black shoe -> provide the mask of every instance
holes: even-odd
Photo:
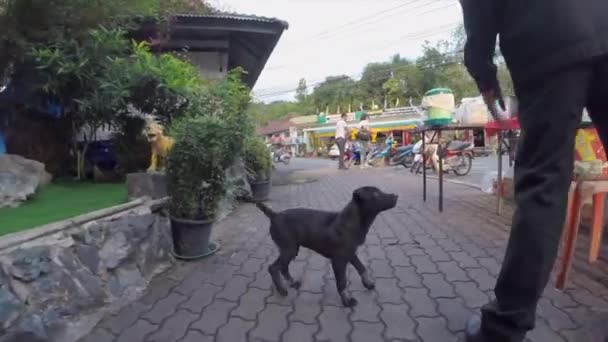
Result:
[[[491,342],[487,337],[485,337],[481,329],[481,320],[479,316],[472,316],[468,321],[465,328],[465,342]]]

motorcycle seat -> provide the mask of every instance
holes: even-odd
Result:
[[[471,147],[471,143],[467,142],[459,141],[452,141],[449,145],[448,143],[447,149],[450,150],[454,151],[455,150],[464,150],[470,147]]]
[[[407,145],[401,146],[395,149],[396,152],[401,152],[409,150],[413,148],[413,145],[409,144],[411,145]]]

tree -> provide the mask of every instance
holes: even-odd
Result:
[[[356,84],[355,80],[345,75],[327,77],[324,82],[315,87],[312,97],[314,106],[323,112],[326,108],[330,107],[330,111],[344,112],[356,102],[355,96],[356,94],[355,90]]]
[[[130,88],[128,71],[123,68],[129,45],[128,41],[124,37],[124,32],[118,29],[113,30],[99,29],[88,32],[89,37],[81,43],[74,39],[65,40],[52,47],[33,49],[32,54],[43,81],[41,85],[41,92],[46,96],[59,102],[62,106],[71,123],[74,149],[77,155],[76,166],[78,180],[84,176],[85,157],[90,142],[96,138],[96,134],[101,127],[112,125],[115,117],[120,113],[125,111]],[[83,145],[79,145],[77,137],[82,134]]]
[[[371,104],[372,102],[377,103],[382,103],[385,95],[383,88],[384,83],[391,77],[391,63],[369,63],[364,69],[357,86],[360,90],[363,96],[363,102]]]
[[[308,89],[306,81],[303,77],[299,82],[296,91],[296,99],[299,103],[303,104],[306,100],[308,95]]]
[[[0,68],[0,84],[6,82],[10,75],[26,61],[30,50],[59,43],[64,40],[74,39],[78,42],[88,38],[88,32],[101,26],[125,29],[135,28],[134,24],[143,18],[150,18],[165,22],[175,13],[207,13],[214,10],[203,0],[54,0],[0,0]]]
[[[63,108],[72,128],[73,149],[77,157],[76,166],[78,179],[84,178],[85,158],[89,144],[96,139],[97,132],[101,127],[125,128],[132,124],[129,115],[131,107],[141,112],[154,115],[161,123],[168,125],[176,118],[187,115],[196,116],[201,114],[221,116],[233,126],[234,142],[238,142],[237,136],[248,129],[246,117],[235,117],[234,113],[243,114],[250,99],[248,90],[235,80],[234,71],[229,74],[228,80],[212,87],[207,87],[208,83],[201,79],[196,67],[170,54],[153,55],[146,43],[129,43],[123,30],[102,28],[88,31],[88,38],[79,41],[72,39],[61,41],[50,47],[34,48],[31,53],[35,67],[41,80],[37,92],[40,97],[56,101]]]
[[[401,90],[401,85],[399,79],[393,76],[388,81],[383,84],[383,89],[385,92],[385,107],[386,107],[390,106],[391,100],[395,100],[402,93]]]

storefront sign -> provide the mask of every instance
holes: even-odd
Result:
[[[333,114],[335,115],[330,115],[326,116],[326,123],[330,124],[331,123],[336,123],[340,120],[341,116],[341,114]],[[348,122],[353,121],[356,119],[355,116],[355,112],[351,112],[353,113],[347,113],[346,121]]]

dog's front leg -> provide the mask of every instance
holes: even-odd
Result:
[[[334,272],[336,283],[337,289],[340,296],[342,302],[345,307],[352,307],[357,305],[357,300],[348,294],[346,290],[347,281],[346,276],[346,267],[348,263],[346,260],[336,259],[332,261],[332,267]]]
[[[351,260],[351,263],[355,268],[359,274],[361,278],[363,284],[365,288],[371,290],[375,288],[375,284],[373,280],[369,274],[366,268],[360,260],[356,254],[355,254]]]
[[[157,166],[158,158],[156,152],[153,150],[151,154],[150,168],[149,166],[148,171],[149,172],[153,172],[157,170]]]

